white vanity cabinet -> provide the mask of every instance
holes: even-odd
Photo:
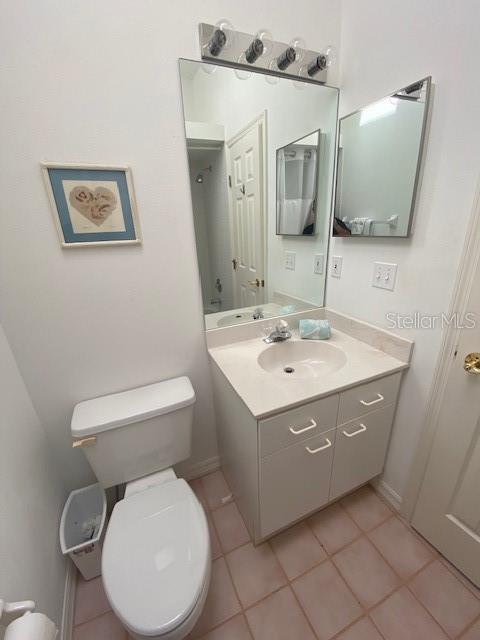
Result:
[[[255,542],[259,542],[379,475],[383,469],[399,388],[401,373],[396,373],[299,406],[262,419],[256,419],[226,379],[214,362],[212,368],[218,422],[217,427],[221,464],[247,526]]]

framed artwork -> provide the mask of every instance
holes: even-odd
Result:
[[[79,247],[141,243],[131,172],[128,166],[109,166],[42,163],[42,170],[60,240],[63,247]]]

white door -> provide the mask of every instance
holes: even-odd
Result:
[[[264,303],[265,297],[264,221],[265,219],[264,204],[265,199],[264,194],[265,183],[264,176],[264,121],[263,116],[250,126],[240,132],[228,142],[230,160],[231,206],[232,223],[231,230],[232,261],[234,289],[234,307],[246,307]]]
[[[424,479],[412,521],[413,526],[432,543],[435,547],[476,584],[480,587],[480,360],[477,374],[473,368],[469,373],[464,369],[465,357],[472,352],[480,352],[480,269],[478,263],[467,307],[477,318],[477,327],[470,329],[462,329],[448,377],[432,448]]]

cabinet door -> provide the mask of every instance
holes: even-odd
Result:
[[[320,435],[283,449],[261,460],[260,465],[260,529],[262,538],[267,536],[326,504],[328,500],[334,446],[335,428]]]
[[[391,404],[345,424],[337,428],[335,450],[330,495],[330,501],[368,481],[382,472],[394,413],[395,405]]]

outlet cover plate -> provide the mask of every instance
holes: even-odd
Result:
[[[372,286],[392,291],[394,290],[398,264],[390,263],[374,262],[374,266],[372,282]]]
[[[295,270],[295,265],[296,253],[291,251],[285,251],[285,268],[291,270]]]
[[[330,272],[332,277],[340,278],[342,270],[343,258],[342,256],[333,256],[332,255]]]

